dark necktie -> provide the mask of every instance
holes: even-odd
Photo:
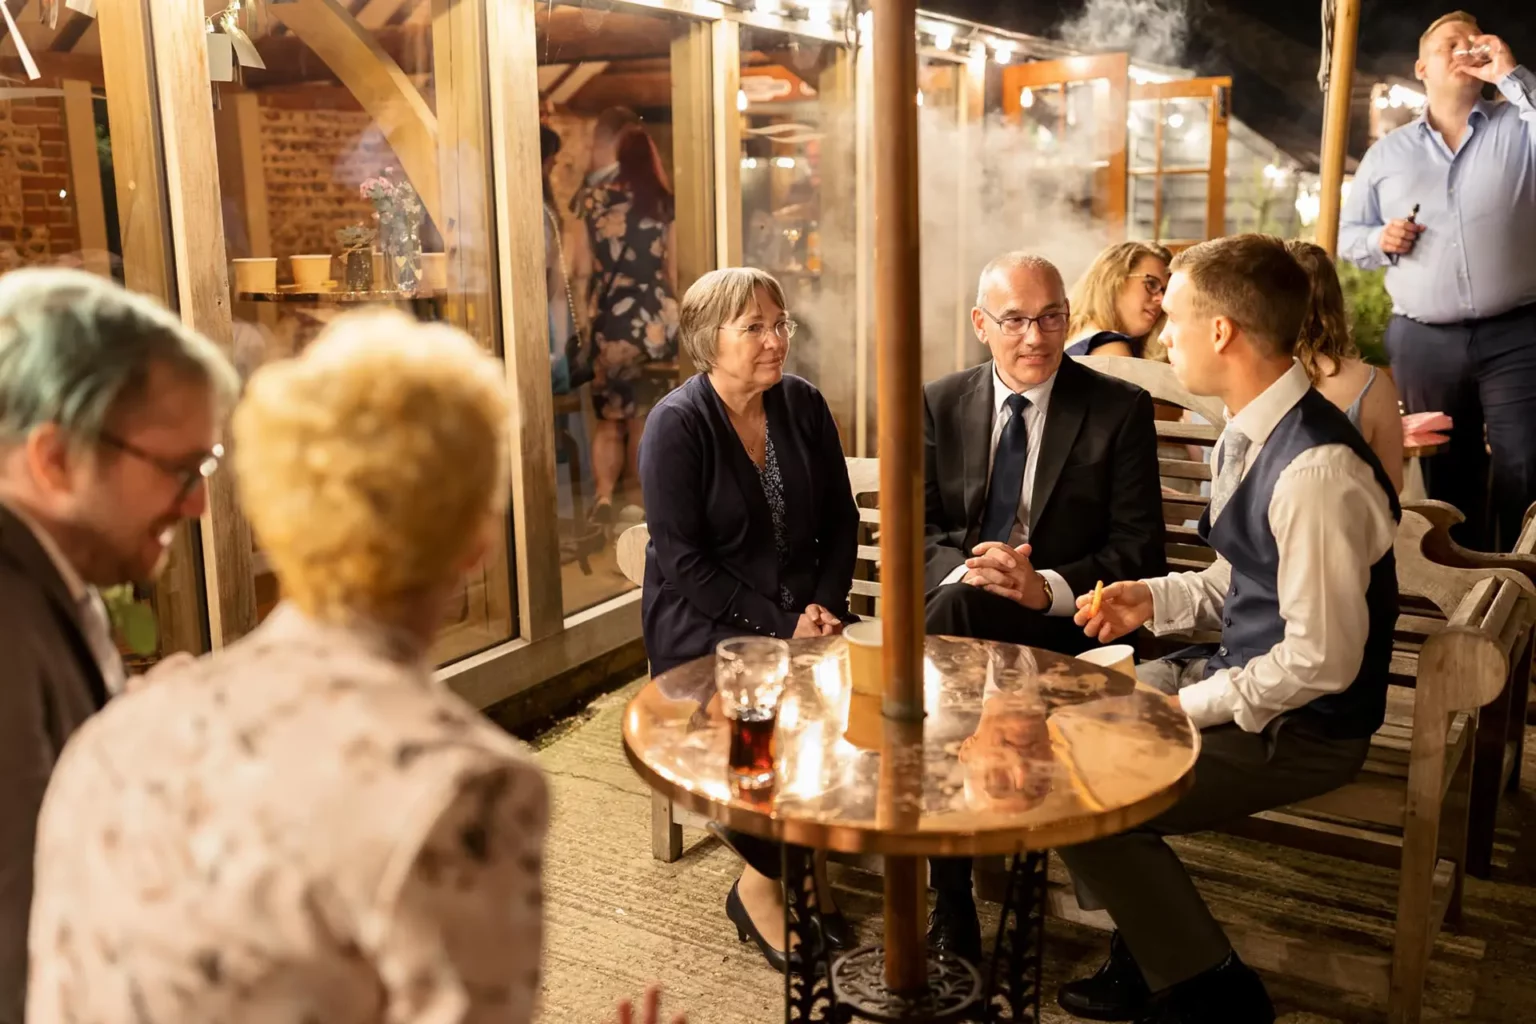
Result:
[[[1009,542],[1015,523],[1024,481],[1028,452],[1028,436],[1024,413],[1031,403],[1023,394],[1012,394],[1004,402],[1012,414],[1003,427],[994,456],[987,502],[980,531],[980,541]]]

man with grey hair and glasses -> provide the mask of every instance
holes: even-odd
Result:
[[[98,588],[155,579],[180,521],[200,516],[207,502],[203,482],[218,466],[220,425],[239,388],[239,378],[218,349],[154,303],[84,271],[18,270],[0,278],[0,652],[0,901],[0,1024],[21,1024],[25,1001],[28,914],[31,900],[36,816],[54,764],[67,738],[123,684],[125,672]]]
[[[1049,260],[1017,251],[994,258],[982,272],[971,317],[974,334],[992,358],[926,385],[924,395],[925,435],[927,632],[1028,645],[1076,655],[1095,645],[1072,623],[1077,598],[1097,586],[1164,572],[1162,502],[1152,397],[1145,390],[1063,358],[1071,307],[1059,271]],[[968,859],[935,859],[930,872],[937,898],[928,937],[931,948],[979,960],[980,940]]]

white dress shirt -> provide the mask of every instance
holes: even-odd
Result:
[[[5,502],[6,508],[28,528],[59,574],[76,606],[85,639],[101,674],[109,694],[114,696],[122,690],[126,680],[126,671],[116,644],[109,614],[98,591],[84,581],[49,533],[13,503]]]
[[[1281,713],[1350,686],[1360,669],[1370,625],[1366,594],[1371,568],[1394,544],[1396,529],[1388,498],[1367,464],[1346,445],[1324,445],[1302,452],[1277,478],[1269,510],[1269,524],[1279,548],[1277,587],[1280,613],[1285,622],[1284,639],[1267,653],[1238,668],[1221,670],[1178,691],[1182,707],[1199,728],[1234,722],[1245,731],[1258,732]],[[1209,569],[1146,580],[1155,602],[1151,629],[1157,634],[1195,629],[1219,630],[1232,567],[1220,557]],[[1228,422],[1252,441],[1242,469],[1246,476],[1275,427],[1310,388],[1305,371],[1297,364]],[[1219,444],[1212,465],[1222,464]]]
[[[1020,498],[1009,543],[1016,548],[1029,540],[1029,524],[1033,487],[1045,428],[1047,411],[1056,376],[1054,374],[1044,382],[1022,393],[1029,403],[1024,412],[1027,437],[1027,456]],[[987,477],[990,481],[993,460],[1003,429],[1013,414],[1006,402],[1014,393],[1000,378],[993,364],[994,419],[989,448]],[[1053,570],[1043,569],[1037,572],[1051,585],[1052,603],[1043,613],[1050,616],[1071,616],[1076,612],[1075,597],[1063,576]],[[969,570],[963,563],[945,577],[941,584],[959,583]]]

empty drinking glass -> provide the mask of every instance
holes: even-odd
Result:
[[[730,723],[729,769],[733,782],[742,789],[753,790],[772,786],[775,776],[772,743],[777,722],[778,705],[788,676],[790,661],[788,644],[784,640],[762,637],[743,637],[720,642],[716,649],[715,676],[723,710]]]
[[[1456,63],[1471,66],[1480,66],[1488,64],[1491,60],[1491,47],[1486,44],[1471,44],[1453,50],[1453,58]]]

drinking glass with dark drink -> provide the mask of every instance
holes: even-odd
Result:
[[[729,721],[730,741],[728,762],[732,780],[740,789],[755,790],[771,787],[776,777],[773,744],[779,702],[789,671],[789,647],[785,641],[767,637],[744,637],[723,641],[717,645],[715,674],[722,707]]]

